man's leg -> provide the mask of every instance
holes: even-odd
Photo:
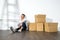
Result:
[[[18,32],[18,30],[22,27],[16,28],[14,31],[13,27],[10,27],[10,29],[13,33]]]
[[[14,30],[13,27],[10,27],[10,29],[14,34]]]
[[[18,28],[17,28],[15,32],[19,32],[17,31],[20,30],[20,32],[26,30],[26,25],[24,21],[22,24],[22,26],[21,26]]]
[[[22,24],[22,26],[20,26],[20,27],[15,29],[15,31],[13,29],[13,27],[10,27],[10,28],[13,33],[16,32],[18,32],[19,28],[20,30],[20,32],[26,30],[26,25],[24,21]]]
[[[24,31],[26,30],[26,25],[24,21],[22,24],[23,29],[21,30]]]
[[[15,32],[18,32],[19,29],[21,29],[21,25],[20,27],[15,29]]]

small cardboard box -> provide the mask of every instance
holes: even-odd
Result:
[[[35,16],[35,22],[37,23],[41,23],[39,22],[43,23],[46,22],[46,15],[40,14],[36,15]]]
[[[36,23],[30,23],[29,26],[29,31],[36,31],[37,30]]]
[[[45,32],[57,32],[58,23],[45,23]]]
[[[43,31],[43,23],[37,23],[37,31]]]

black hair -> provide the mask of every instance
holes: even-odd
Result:
[[[21,14],[24,16],[25,18],[25,14]]]

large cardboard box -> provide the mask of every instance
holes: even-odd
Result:
[[[35,16],[35,22],[37,23],[41,23],[39,22],[43,23],[46,22],[46,15],[40,14],[36,15]]]
[[[43,31],[43,23],[37,23],[37,31]]]
[[[58,23],[45,23],[45,32],[57,32]]]
[[[29,31],[36,31],[37,30],[36,23],[30,23],[29,26]]]

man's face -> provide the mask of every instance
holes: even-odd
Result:
[[[21,15],[21,19],[24,19],[24,15]]]

